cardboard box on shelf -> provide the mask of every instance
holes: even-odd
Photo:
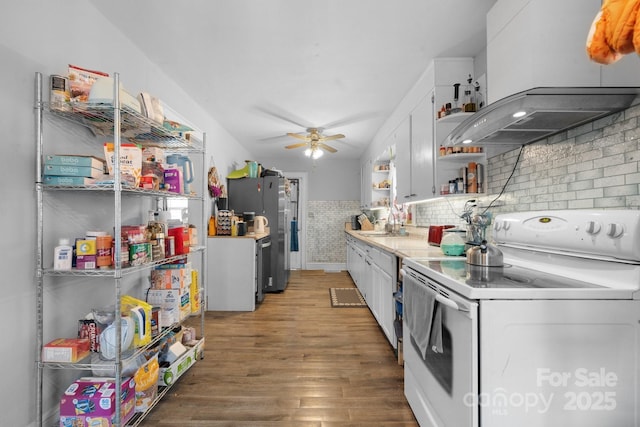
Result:
[[[202,357],[202,353],[204,350],[204,336],[192,347],[187,347],[187,351],[168,367],[160,368],[158,383],[159,386],[168,386],[174,384],[176,380],[182,376],[196,361]]]
[[[43,346],[42,353],[42,360],[45,362],[52,362],[73,363],[78,361],[89,355],[90,351],[90,343],[89,339],[75,338],[59,338],[51,341]]]
[[[96,169],[104,170],[105,161],[97,157],[92,156],[70,155],[47,155],[45,158],[45,164],[50,165],[62,165],[69,166],[90,167]]]
[[[115,398],[119,396],[121,400],[120,425],[124,425],[134,415],[135,397],[135,381],[131,378],[123,378],[120,393],[115,390],[115,383],[113,379],[89,377],[85,377],[73,382],[65,391],[60,401],[60,427],[88,427],[98,425],[102,427],[109,427],[114,425],[116,403]]]
[[[44,164],[44,176],[67,176],[76,177],[99,178],[103,176],[103,170],[86,166],[60,165]]]
[[[130,143],[121,143],[119,155],[120,157],[120,171],[122,182],[127,186],[137,188],[140,184],[140,179],[142,175],[142,150],[138,145]],[[114,159],[114,144],[111,142],[104,142],[104,151],[109,175],[113,175]]]
[[[150,289],[147,295],[147,303],[161,308],[160,317],[161,327],[167,327],[172,325],[167,323],[169,314],[177,311],[179,318],[178,320],[182,320],[190,314],[191,310],[189,293],[186,289],[182,291],[175,289]]]

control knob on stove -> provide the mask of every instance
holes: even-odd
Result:
[[[601,225],[599,222],[591,220],[587,222],[586,227],[586,232],[591,235],[593,235],[598,234],[601,230]]]
[[[624,232],[624,229],[622,224],[616,223],[609,223],[607,227],[607,236],[611,237],[612,238],[618,238],[622,236]]]

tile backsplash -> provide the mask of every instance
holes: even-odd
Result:
[[[416,205],[413,210],[416,226],[427,227],[432,224],[451,224],[464,227],[465,223],[460,217],[466,202],[474,198],[478,205],[473,212],[482,213],[486,209],[494,215],[505,212],[557,209],[640,209],[640,104],[624,111],[561,133],[533,144],[489,158],[487,166],[488,195],[479,196],[471,195],[441,198]],[[351,215],[360,213],[360,201],[308,201],[307,258],[309,263],[345,263],[344,223],[349,222]],[[501,192],[499,199],[494,201]]]
[[[486,206],[506,187],[499,201],[500,206],[489,209],[492,214],[517,211],[581,209],[640,209],[640,104],[624,111],[561,133],[536,143],[509,152],[490,158],[487,167],[489,195],[477,198],[481,206]],[[460,216],[465,202],[473,197],[444,198],[416,205],[416,223],[424,227],[433,224],[463,224]],[[476,211],[485,210],[481,207]]]
[[[344,228],[346,223],[350,221],[352,215],[361,213],[359,200],[352,201],[308,201],[307,206],[307,245],[306,254],[308,263],[344,263],[346,259],[345,238]]]

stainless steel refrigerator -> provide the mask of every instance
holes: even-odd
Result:
[[[263,292],[280,292],[285,290],[289,279],[289,252],[288,248],[289,230],[289,221],[285,196],[285,178],[278,176],[266,176],[259,178],[227,179],[228,199],[229,209],[240,215],[244,212],[253,212],[257,215],[265,216],[268,220],[272,244],[271,265],[272,281],[263,288]]]

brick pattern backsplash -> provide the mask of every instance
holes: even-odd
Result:
[[[345,236],[344,230],[346,223],[351,221],[351,215],[362,213],[359,200],[352,201],[308,201],[307,206],[307,262],[314,263],[346,263]]]
[[[481,206],[485,206],[500,193],[508,179],[508,184],[500,200],[502,206],[489,208],[491,213],[556,209],[640,209],[640,104],[621,112],[553,136],[522,148],[507,152],[489,159],[487,167],[489,196],[478,197]],[[434,224],[463,224],[459,217],[463,210],[464,202],[472,197],[459,198],[455,197],[426,202],[416,206],[416,224],[423,226]],[[519,165],[513,169],[520,154]]]

